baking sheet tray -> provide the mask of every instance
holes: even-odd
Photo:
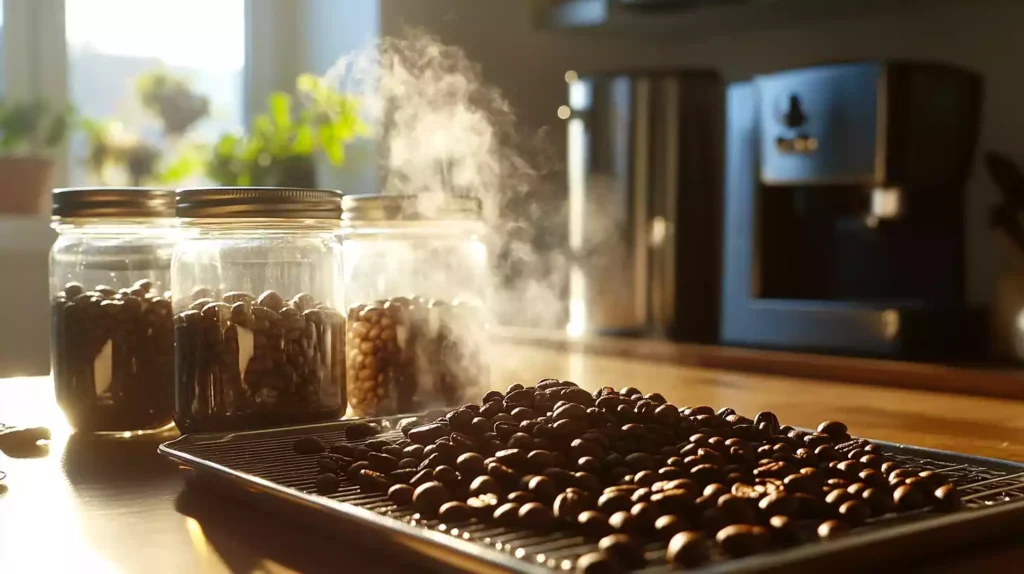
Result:
[[[300,436],[315,435],[329,444],[344,442],[344,429],[351,421],[246,432],[188,435],[161,445],[158,451],[193,471],[195,478],[227,488],[232,494],[247,496],[300,519],[315,519],[321,527],[391,543],[396,551],[421,555],[443,570],[544,572],[572,570],[576,557],[596,549],[596,541],[568,532],[541,533],[472,521],[451,525],[421,520],[411,511],[394,506],[383,494],[365,494],[343,476],[340,491],[327,497],[315,493],[316,457],[295,454],[291,444]],[[963,511],[941,514],[926,509],[898,517],[876,518],[841,540],[814,543],[739,559],[717,561],[703,568],[702,572],[844,571],[892,564],[963,548],[1024,529],[1024,464],[875,441],[890,456],[915,470],[933,470],[947,476],[959,488],[965,504]],[[642,572],[668,572],[671,568],[664,560],[665,543],[647,544],[648,567]],[[372,438],[402,438],[396,430]],[[373,420],[393,424],[400,417]]]

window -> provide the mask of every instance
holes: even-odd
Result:
[[[65,0],[65,21],[67,41],[69,99],[81,116],[98,121],[112,120],[121,124],[124,133],[164,150],[177,143],[174,137],[167,137],[160,122],[144,109],[137,94],[136,85],[139,76],[159,69],[188,81],[193,91],[209,99],[208,115],[189,130],[187,139],[211,142],[223,132],[239,132],[243,126],[243,77],[245,61],[245,0]],[[88,137],[77,133],[71,143],[69,178],[71,185],[114,183],[98,180],[97,173],[86,168],[85,161],[88,151]]]

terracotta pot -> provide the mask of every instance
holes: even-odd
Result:
[[[52,160],[47,158],[19,157],[0,157],[0,213],[49,216],[51,208],[52,181],[54,164]]]

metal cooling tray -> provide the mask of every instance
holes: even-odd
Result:
[[[568,532],[541,533],[472,521],[455,525],[420,519],[410,510],[398,508],[383,494],[365,494],[343,476],[340,491],[326,497],[315,492],[316,457],[295,454],[291,446],[296,438],[314,434],[329,444],[344,442],[344,429],[350,422],[340,422],[248,432],[187,435],[159,446],[160,453],[193,470],[194,477],[229,489],[230,493],[250,497],[298,518],[317,521],[328,528],[389,541],[395,550],[423,556],[440,568],[481,572],[486,571],[546,572],[573,569],[577,557],[596,549],[596,541]],[[936,549],[950,551],[974,545],[982,540],[1010,535],[1013,530],[1024,530],[1024,464],[875,441],[887,454],[916,470],[933,470],[947,476],[960,489],[965,509],[941,515],[925,509],[896,517],[876,518],[837,541],[817,542],[740,559],[715,561],[700,571],[709,572],[843,571],[889,565],[922,556],[938,557]],[[664,542],[647,544],[648,567],[642,572],[667,572]],[[402,438],[399,431],[390,431],[373,438]],[[397,422],[399,417],[373,420]]]

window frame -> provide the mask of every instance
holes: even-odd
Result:
[[[68,56],[65,19],[65,0],[3,0],[3,76],[0,80],[3,97],[14,99],[42,98],[55,107],[62,107],[70,103],[68,76]],[[295,77],[303,70],[304,47],[301,43],[304,2],[271,0],[245,0],[245,62],[243,72],[243,124],[249,125],[253,114],[261,110],[268,94],[276,89],[292,89]],[[54,186],[68,186],[69,148],[66,144],[62,151],[55,155]]]

